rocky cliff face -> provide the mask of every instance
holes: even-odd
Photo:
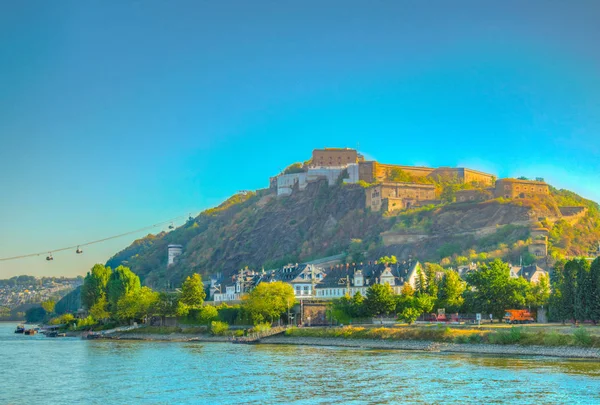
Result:
[[[366,260],[374,260],[383,255],[395,254],[401,259],[412,257],[424,261],[439,261],[443,259],[477,255],[518,261],[527,250],[526,243],[529,236],[529,226],[545,218],[553,218],[544,226],[551,227],[550,241],[553,249],[562,249],[563,254],[580,254],[600,238],[600,218],[596,204],[581,199],[589,208],[579,224],[573,225],[561,219],[557,203],[575,205],[580,203],[579,197],[571,193],[556,190],[554,196],[532,201],[489,201],[481,203],[463,203],[398,213],[393,215],[371,212],[365,209],[364,189],[357,185],[337,185],[329,188],[326,181],[312,183],[303,191],[296,190],[291,196],[277,198],[271,190],[235,195],[220,206],[206,211],[193,220],[171,232],[148,236],[135,242],[109,260],[106,264],[112,267],[124,264],[140,275],[145,284],[160,288],[170,282],[177,285],[189,274],[197,272],[206,276],[220,271],[226,277],[245,266],[270,269],[291,262],[298,262],[340,253],[347,250],[352,239],[361,239],[354,243],[350,255]],[[167,269],[167,245],[172,243],[184,245],[184,252],[177,263]]]
[[[160,285],[165,278],[175,283],[194,271],[206,275],[221,271],[226,277],[244,266],[269,268],[292,262],[339,253],[345,249],[352,238],[365,238],[376,240],[388,221],[379,214],[365,212],[364,188],[356,185],[341,185],[329,187],[326,181],[311,183],[303,192],[295,191],[291,196],[278,198],[272,193],[265,190],[249,196],[245,199],[224,209],[209,210],[187,224],[167,234],[144,238],[110,259],[107,264],[112,267],[122,264],[128,265],[150,285]],[[184,252],[177,264],[166,270],[167,245],[171,243],[183,244]]]

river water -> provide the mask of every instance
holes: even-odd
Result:
[[[0,404],[43,403],[76,404],[223,404],[257,403],[330,404],[384,404],[407,403],[446,404],[600,404],[600,362],[535,358],[517,358],[393,351],[361,350],[339,348],[271,345],[236,345],[228,343],[194,343],[119,341],[88,341],[72,338],[47,338],[42,335],[28,336],[13,333],[16,323],[0,323]]]

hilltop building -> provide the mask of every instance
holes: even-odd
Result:
[[[538,195],[549,195],[549,185],[540,179],[535,181],[529,180],[507,178],[499,180],[496,182],[494,194],[495,198],[503,197],[509,199],[522,198],[526,198]]]
[[[374,211],[379,211],[390,212],[415,207],[429,203],[435,202],[436,197],[435,186],[432,184],[406,183],[396,182],[385,182],[365,189],[366,207]]]
[[[183,250],[183,246],[181,245],[175,244],[171,244],[169,245],[168,246],[168,261],[167,265],[168,267],[176,263],[176,258],[181,255]]]
[[[374,161],[359,162],[359,179],[368,183],[389,181],[390,178],[398,171],[414,178],[428,178],[437,181],[441,181],[461,183],[477,183],[486,186],[493,186],[495,180],[495,176],[482,172],[465,168],[456,168],[442,167],[437,169],[426,167],[384,164]]]
[[[356,150],[348,148],[326,148],[322,149],[313,149],[312,158],[310,165],[312,167],[342,167],[347,165],[354,164],[364,160],[364,159]]]

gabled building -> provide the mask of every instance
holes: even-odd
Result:
[[[275,272],[273,280],[276,281],[281,281],[290,284],[293,288],[297,299],[310,298],[314,297],[315,288],[325,277],[325,273],[323,269],[311,264],[299,264],[289,264],[280,269]]]
[[[321,299],[331,299],[340,298],[347,294],[353,295],[359,292],[363,295],[366,295],[368,288],[375,284],[389,284],[396,295],[400,294],[403,287],[406,282],[414,288],[417,288],[417,282],[418,272],[423,270],[421,264],[417,261],[405,261],[405,262],[389,265],[373,262],[375,263],[345,264],[335,266],[328,270],[327,274],[321,283],[316,285],[316,298]]]

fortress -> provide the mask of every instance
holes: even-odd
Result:
[[[287,196],[296,190],[303,191],[310,182],[326,179],[331,187],[341,179],[346,184],[362,184],[365,188],[365,206],[374,211],[382,211],[387,212],[440,203],[442,189],[441,184],[450,184],[465,185],[468,189],[456,191],[456,202],[482,201],[501,197],[509,199],[526,198],[536,195],[549,195],[549,187],[541,178],[534,181],[519,179],[505,179],[497,180],[495,175],[468,168],[455,168],[445,167],[433,168],[427,167],[386,164],[375,161],[368,161],[356,150],[348,148],[324,148],[313,150],[312,158],[300,168],[300,164],[292,173],[287,171],[271,179],[271,187],[276,189],[278,196]]]

